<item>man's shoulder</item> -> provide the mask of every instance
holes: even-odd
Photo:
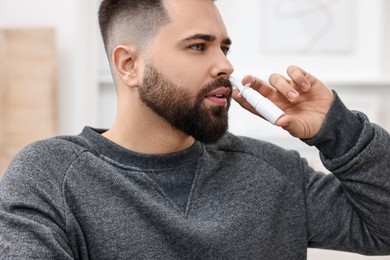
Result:
[[[277,169],[281,172],[288,172],[297,169],[301,169],[300,164],[302,163],[302,159],[297,151],[292,150],[288,150],[272,143],[266,141],[243,136],[237,136],[231,133],[227,133],[223,138],[213,145],[205,146],[211,152],[228,153],[231,155],[224,155],[225,159],[231,156],[246,158],[250,157],[252,161],[256,161],[260,164],[264,163]]]
[[[67,157],[73,157],[79,154],[88,149],[87,145],[80,136],[76,135],[72,136],[58,136],[42,140],[37,141],[28,145],[20,151],[20,153],[15,157],[21,156],[25,156],[32,157],[36,156],[43,157],[41,156],[50,157],[56,157],[58,156],[64,159]]]
[[[266,176],[276,181],[283,180],[292,184],[299,189],[302,189],[305,178],[305,173],[307,164],[306,160],[302,159],[299,153],[293,150],[288,150],[269,142],[248,137],[242,136],[237,136],[228,132],[224,137],[215,144],[206,146],[209,160],[213,160],[222,167],[229,164],[230,169],[242,171],[249,169],[249,174],[254,176],[261,175],[262,177]]]
[[[216,143],[212,145],[208,146],[211,150],[212,149],[229,152],[235,152],[252,154],[257,155],[263,157],[268,154],[272,153],[277,154],[284,153],[288,153],[292,152],[287,150],[279,146],[269,142],[245,136],[238,136],[229,132]]]
[[[26,174],[39,175],[38,173],[47,172],[44,175],[54,172],[61,175],[64,174],[71,164],[84,152],[88,150],[88,146],[79,136],[75,135],[76,136],[59,136],[37,141],[24,147],[14,158],[9,167],[6,174],[11,174],[16,173],[25,175]]]

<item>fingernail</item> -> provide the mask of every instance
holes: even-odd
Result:
[[[289,91],[287,94],[288,98],[291,100],[295,99],[298,95],[298,93],[294,91]]]

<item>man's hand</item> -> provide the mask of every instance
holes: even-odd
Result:
[[[272,74],[269,79],[270,86],[259,79],[252,76],[246,76],[243,80],[243,85],[251,83],[251,87],[269,99],[286,113],[275,124],[282,127],[289,132],[292,136],[303,139],[308,139],[313,137],[320,131],[326,115],[334,99],[334,95],[332,91],[319,80],[303,70],[296,66],[288,66],[287,73],[291,79],[287,79],[279,74]],[[243,98],[238,97],[239,90],[233,91],[233,98],[243,107],[254,114],[258,115],[254,108]]]

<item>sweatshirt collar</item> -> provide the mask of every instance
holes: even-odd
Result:
[[[108,158],[113,161],[123,165],[147,169],[154,169],[159,168],[164,169],[176,167],[197,161],[203,155],[203,145],[197,141],[188,149],[176,153],[168,154],[144,154],[135,152],[127,149],[113,142],[101,135],[107,130],[103,129],[98,129],[89,127],[85,127],[80,135],[83,139],[87,140],[94,153],[98,153],[100,156]]]

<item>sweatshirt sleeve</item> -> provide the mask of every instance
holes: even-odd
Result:
[[[61,186],[66,168],[66,154],[62,150],[62,144],[54,141],[48,143],[44,141],[31,145],[21,151],[11,164],[0,184],[0,251],[1,259],[73,259],[66,233],[66,224],[63,199]]]
[[[390,254],[390,137],[388,132],[376,125],[369,122],[366,116],[362,113],[349,111],[335,93],[335,100],[325,120],[323,127],[318,135],[312,139],[304,141],[308,144],[316,146],[320,152],[321,159],[324,165],[331,173],[327,175],[317,174],[307,174],[306,190],[309,237],[309,246],[316,247],[350,251],[370,255],[377,255]]]

